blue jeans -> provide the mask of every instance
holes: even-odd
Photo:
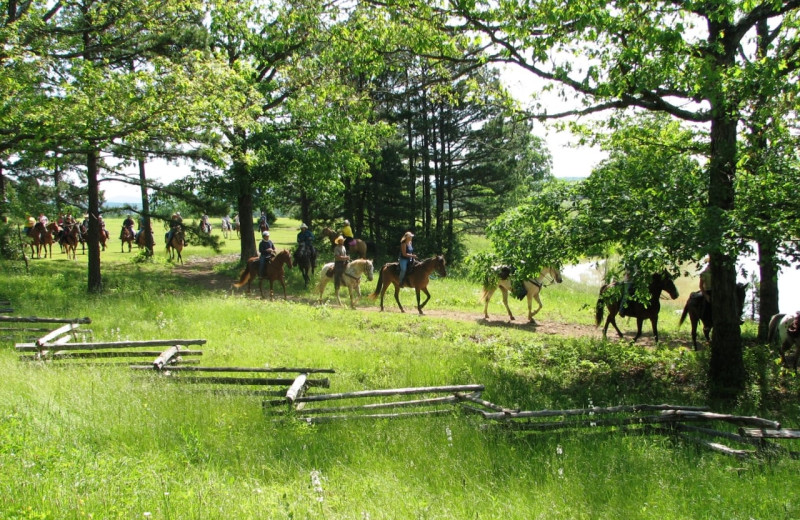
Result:
[[[410,260],[409,258],[400,257],[399,260],[400,273],[399,278],[399,282],[401,286],[402,286],[407,270]]]

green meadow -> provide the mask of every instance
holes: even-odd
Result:
[[[676,438],[619,429],[563,430],[529,433],[511,431],[458,411],[433,418],[358,420],[309,425],[263,405],[263,396],[171,383],[153,373],[93,365],[61,366],[20,361],[11,336],[0,342],[0,515],[1,519],[287,519],[310,518],[341,519],[781,519],[800,518],[799,463],[788,451],[800,452],[800,441],[779,441],[785,451],[742,459],[724,455]],[[201,363],[206,366],[298,366],[332,368],[330,392],[440,385],[484,384],[483,398],[501,406],[531,410],[643,404],[711,405],[713,410],[778,420],[787,428],[800,428],[800,383],[775,362],[776,353],[755,341],[756,324],[744,324],[749,386],[737,403],[708,403],[705,390],[708,350],[692,351],[688,324],[678,327],[679,314],[693,281],[683,280],[678,301],[663,301],[659,326],[662,342],[654,346],[648,323],[641,344],[602,338],[593,324],[598,285],[570,280],[545,288],[537,326],[525,324],[524,303],[512,300],[517,322],[509,324],[498,292],[490,304],[491,322],[484,321],[480,287],[467,280],[459,266],[449,266],[448,277],[432,279],[426,316],[416,314],[412,290],[402,290],[403,315],[387,292],[386,313],[366,297],[376,283],[364,281],[357,310],[337,306],[329,284],[322,305],[310,285],[307,290],[297,269],[287,271],[288,298],[264,299],[229,286],[238,276],[238,241],[225,240],[220,252],[190,244],[183,250],[184,266],[166,261],[162,229],[156,229],[156,256],[147,262],[138,252],[120,252],[120,219],[108,219],[111,241],[102,256],[103,295],[86,294],[86,255],[70,261],[55,248],[53,258],[1,264],[0,299],[9,299],[17,316],[90,317],[93,340],[110,341],[179,338],[205,338]],[[279,218],[271,232],[277,247],[292,247],[299,222]],[[620,327],[630,335],[634,322],[620,320]],[[323,249],[320,264],[331,259],[329,250]]]

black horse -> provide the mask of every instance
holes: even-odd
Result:
[[[713,326],[712,312],[710,303],[707,302],[701,291],[697,291],[691,293],[686,303],[679,321],[679,328],[684,321],[688,314],[691,324],[692,339],[694,350],[698,350],[696,341],[697,335],[697,329],[698,321],[703,322],[703,333],[706,341],[710,341],[710,332]],[[738,310],[740,316],[743,311],[747,284],[741,283],[737,283],[736,291]]]
[[[317,250],[311,245],[302,241],[294,251],[294,262],[299,268],[303,277],[305,286],[306,288],[310,279],[309,271],[312,276],[316,268]]]
[[[626,297],[625,310],[626,316],[635,317],[637,321],[637,333],[632,341],[636,341],[642,334],[642,324],[645,319],[649,319],[651,323],[655,342],[658,343],[658,332],[657,325],[660,308],[660,293],[665,290],[674,300],[678,297],[678,291],[671,276],[666,273],[657,273],[652,275],[648,288],[650,296],[648,302],[644,304],[636,301],[631,297]],[[606,306],[609,312],[603,331],[603,336],[606,337],[607,329],[611,323],[621,339],[623,335],[616,323],[615,318],[620,309],[624,289],[629,291],[633,288],[621,282],[616,282],[602,286],[596,306],[595,320],[598,327],[601,323]]]

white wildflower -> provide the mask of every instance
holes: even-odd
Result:
[[[445,432],[446,430],[446,435],[448,442],[449,445],[453,447],[453,443],[452,432],[449,427],[450,426],[446,426]]]
[[[324,501],[323,490],[321,480],[321,473],[317,470],[312,470],[310,474],[311,479],[312,487],[314,491],[317,495],[317,501],[322,502]]]
[[[556,452],[558,456],[563,455],[563,449],[561,445],[559,445],[561,444],[557,445]]]

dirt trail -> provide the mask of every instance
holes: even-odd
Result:
[[[488,327],[511,328],[526,330],[540,334],[570,337],[581,337],[602,338],[602,328],[588,325],[545,320],[539,320],[535,323],[528,323],[524,312],[519,314],[514,321],[510,321],[505,314],[492,314],[489,320],[482,319],[482,307],[476,303],[475,313],[461,311],[431,308],[425,310],[425,316],[483,324]],[[224,255],[222,256],[187,259],[184,264],[175,266],[173,272],[185,279],[189,283],[213,291],[230,291],[233,280],[228,276],[214,271],[214,266],[226,262],[231,262],[237,259],[237,255]],[[627,341],[632,340],[635,333],[635,320],[618,319],[618,323],[625,335],[623,339]],[[644,334],[636,343],[643,346],[655,346],[649,327],[649,321],[643,326]],[[288,300],[315,304],[314,299],[290,294]],[[666,339],[668,346],[687,346],[682,342],[675,338]],[[359,312],[380,312],[376,306],[359,307]],[[393,300],[384,312],[400,312]],[[406,314],[416,315],[416,309],[406,306]],[[251,297],[258,298],[258,290],[254,288]],[[608,338],[617,337],[612,329]],[[347,297],[343,297],[343,303],[347,304]]]

